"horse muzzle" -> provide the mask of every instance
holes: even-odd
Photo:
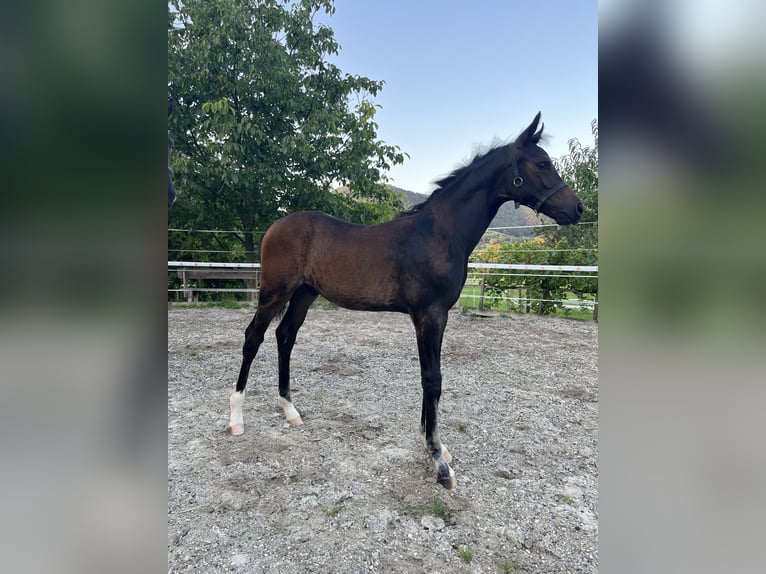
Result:
[[[565,225],[578,223],[584,212],[584,206],[580,200],[570,187],[566,185],[554,190],[554,193],[548,195],[541,201],[537,205],[535,210],[544,214],[553,219],[559,224]]]

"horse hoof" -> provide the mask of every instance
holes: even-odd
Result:
[[[440,485],[448,490],[456,489],[457,483],[455,476],[448,476],[446,477],[440,477],[438,480]]]
[[[451,453],[442,445],[442,455],[448,464],[452,463],[453,458],[452,457]]]
[[[244,425],[236,424],[238,425],[227,425],[226,429],[229,434],[233,436],[238,436],[243,434],[244,432]]]
[[[299,426],[303,424],[302,418],[299,415],[299,417],[287,420],[288,423],[294,426]]]

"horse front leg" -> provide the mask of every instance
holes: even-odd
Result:
[[[426,405],[425,392],[424,394],[421,412],[421,417],[420,432],[425,435],[426,431]],[[452,463],[452,456],[444,443],[441,443],[441,450],[444,457],[447,463]]]
[[[441,444],[438,427],[438,406],[440,401],[442,380],[440,368],[440,357],[443,335],[447,320],[447,311],[440,308],[431,308],[426,311],[412,315],[412,319],[416,329],[421,370],[421,379],[423,390],[423,398],[421,416],[421,429],[425,432],[426,446],[433,460],[439,484],[448,489],[453,489],[456,485],[455,473],[449,465],[452,458],[445,446]]]

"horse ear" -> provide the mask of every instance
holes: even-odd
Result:
[[[516,142],[522,145],[526,143],[537,143],[541,137],[542,131],[542,127],[537,134],[535,132],[539,123],[541,115],[541,112],[538,112],[531,123],[519,137]]]

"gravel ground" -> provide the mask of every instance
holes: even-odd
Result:
[[[441,438],[451,451],[458,485],[452,492],[439,487],[419,429],[421,393],[414,330],[406,315],[312,308],[292,352],[292,395],[305,424],[296,428],[288,425],[276,404],[277,388],[276,346],[272,326],[252,367],[244,410],[246,433],[236,438],[224,433],[229,411],[228,399],[239,368],[244,331],[252,316],[253,309],[170,308],[168,318],[168,572],[339,573],[376,572],[514,572],[533,573],[598,572],[597,424],[598,406],[597,323],[519,314],[506,318],[479,318],[451,312],[442,353],[443,389],[440,411]]]

